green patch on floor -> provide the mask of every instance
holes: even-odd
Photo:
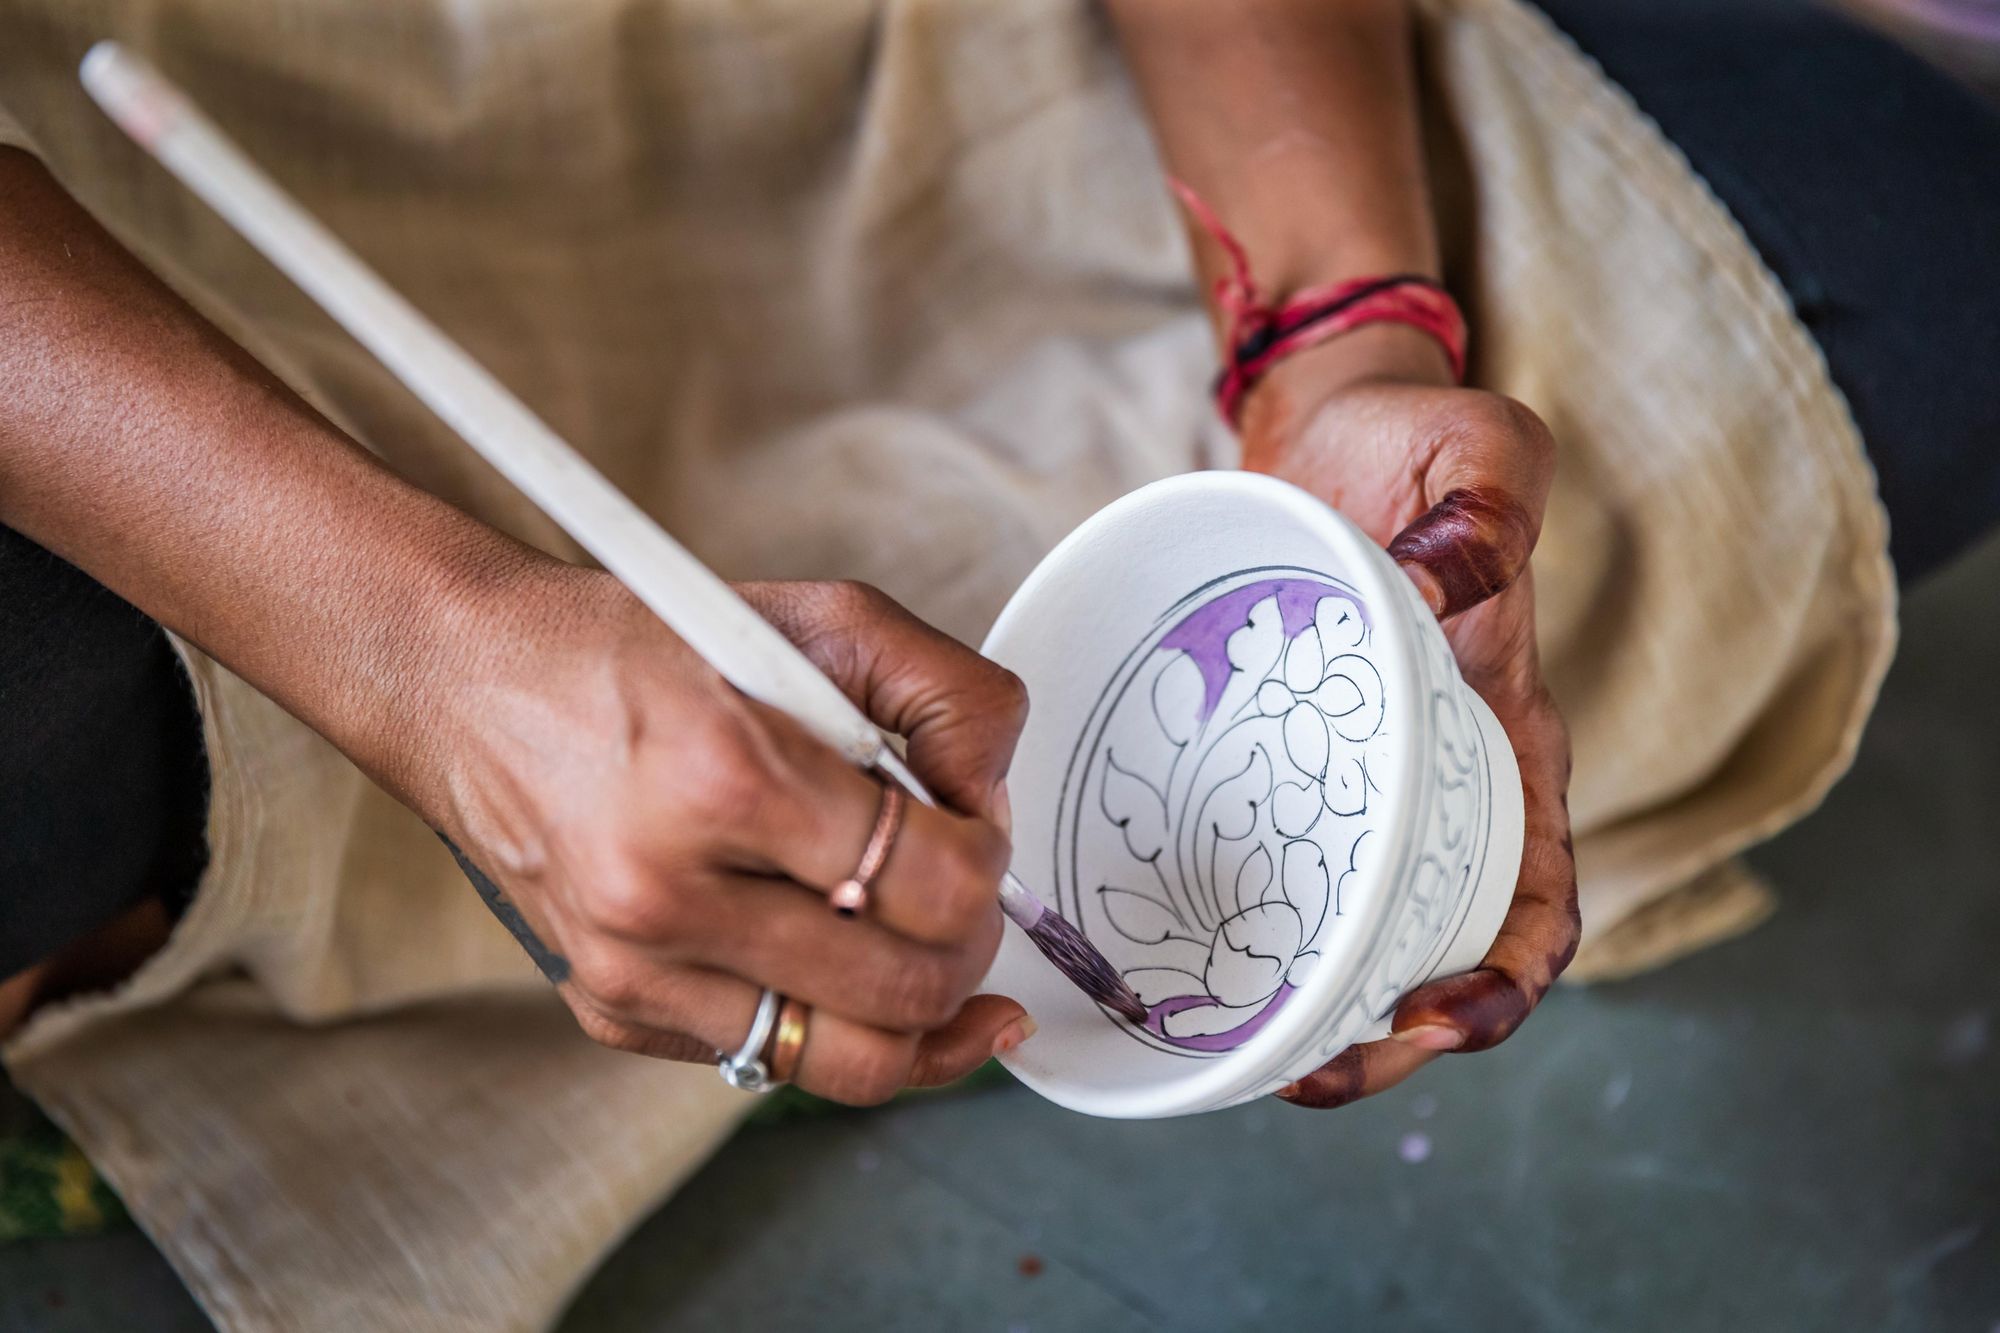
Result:
[[[129,1217],[121,1201],[78,1148],[53,1122],[22,1098],[0,1126],[0,1242],[92,1234],[129,1224]]]

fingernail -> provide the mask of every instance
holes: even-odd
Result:
[[[1438,1051],[1451,1051],[1462,1045],[1465,1039],[1464,1033],[1450,1026],[1438,1024],[1425,1024],[1392,1032],[1391,1036],[1396,1040],[1423,1050]]]
[[[1003,780],[994,787],[992,801],[994,820],[1011,839],[1012,833],[1012,821],[1011,802],[1006,782]]]
[[[1445,606],[1444,592],[1441,585],[1425,566],[1415,561],[1407,560],[1399,562],[1400,566],[1412,581],[1424,602],[1434,615],[1442,616]]]
[[[1277,1090],[1273,1095],[1280,1099],[1291,1100],[1300,1095],[1303,1090],[1303,1081],[1295,1081]]]
[[[993,1041],[992,1054],[998,1056],[1013,1050],[1033,1036],[1039,1028],[1032,1018],[1024,1014],[1002,1029]]]

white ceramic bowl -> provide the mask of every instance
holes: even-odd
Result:
[[[1219,1109],[1267,1094],[1323,1064],[1352,1043],[1384,1035],[1397,998],[1428,979],[1474,967],[1499,929],[1519,871],[1523,803],[1513,753],[1490,710],[1462,683],[1441,629],[1394,561],[1347,520],[1297,487],[1249,472],[1199,472],[1150,485],[1099,511],[1052,552],[1014,595],[984,649],[1027,681],[1033,710],[1011,771],[1016,873],[1084,931],[1126,975],[1153,1012],[1144,1030],[1096,1006],[1068,984],[1018,932],[1010,931],[984,987],[1022,1000],[1040,1033],[1004,1059],[1015,1075],[1050,1100],[1092,1115],[1145,1119]]]

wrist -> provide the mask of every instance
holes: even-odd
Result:
[[[1169,183],[1203,236],[1226,257],[1228,272],[1211,287],[1224,361],[1213,392],[1219,414],[1242,432],[1248,396],[1274,375],[1293,388],[1267,396],[1282,411],[1295,391],[1313,393],[1331,377],[1336,388],[1359,377],[1415,377],[1419,383],[1435,375],[1440,354],[1449,384],[1464,374],[1466,325],[1462,312],[1441,284],[1425,275],[1426,267],[1330,281],[1301,288],[1285,282],[1272,288],[1253,271],[1251,252],[1197,191],[1176,177]],[[1385,334],[1361,337],[1359,333],[1383,324],[1409,327],[1434,343],[1434,352],[1423,351],[1407,339]],[[1322,357],[1306,357],[1307,352],[1334,343],[1340,349]]]
[[[354,581],[370,590],[341,620],[334,650],[320,656],[322,665],[294,679],[281,701],[390,792],[433,821],[449,807],[450,766],[475,728],[489,724],[494,693],[536,670],[534,645],[564,632],[557,619],[585,615],[590,571],[557,560],[440,503],[438,521],[424,524],[390,549],[372,552],[369,572]]]
[[[1382,322],[1360,326],[1284,358],[1256,382],[1244,396],[1239,422],[1245,469],[1272,471],[1317,411],[1344,392],[1368,385],[1395,383],[1450,388],[1456,384],[1450,361],[1442,345],[1428,333],[1405,324]]]

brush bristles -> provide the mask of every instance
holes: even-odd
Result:
[[[1136,1024],[1144,1025],[1148,1016],[1145,1006],[1112,966],[1081,932],[1053,910],[1047,910],[1026,933],[1042,953],[1080,989],[1092,998]]]

